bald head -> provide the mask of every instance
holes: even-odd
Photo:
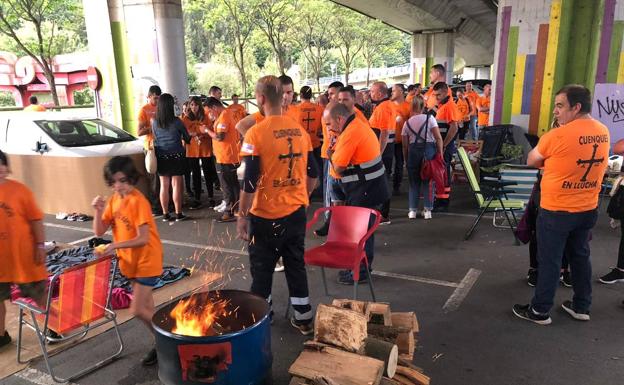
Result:
[[[280,106],[282,102],[282,98],[283,94],[282,85],[280,81],[277,77],[270,75],[262,77],[257,81],[255,91],[256,97],[258,104],[264,107],[273,107]]]
[[[329,130],[339,135],[344,129],[346,123],[348,119],[354,113],[347,106],[341,103],[336,103],[326,109],[324,114],[324,118],[327,123],[326,124]]]
[[[370,93],[371,99],[375,102],[382,100],[388,97],[388,90],[387,86],[385,82],[378,81],[373,83],[370,89]]]

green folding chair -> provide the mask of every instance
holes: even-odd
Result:
[[[515,241],[519,243],[515,233],[515,228],[518,223],[515,213],[516,210],[524,210],[525,204],[523,200],[508,199],[506,194],[514,191],[505,189],[505,187],[517,184],[514,182],[505,182],[498,180],[483,180],[483,187],[480,185],[472,167],[465,149],[460,147],[458,150],[458,154],[471,188],[477,201],[479,212],[477,217],[472,225],[465,235],[466,241],[470,238],[484,214],[500,212],[504,213],[510,229],[514,236]]]

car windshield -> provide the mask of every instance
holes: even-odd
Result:
[[[40,120],[34,122],[41,128],[57,143],[65,147],[74,147],[98,145],[126,142],[135,140],[135,138],[121,129],[99,119],[90,119],[78,120]]]

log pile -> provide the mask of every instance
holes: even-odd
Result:
[[[412,364],[419,328],[415,312],[392,312],[389,304],[342,299],[334,299],[331,305],[320,304],[317,309],[314,327],[314,339],[304,343],[304,350],[290,368],[289,373],[293,376],[289,385],[430,385],[430,380],[421,369]]]

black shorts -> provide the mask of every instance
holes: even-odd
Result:
[[[42,299],[44,295],[47,283],[45,279],[41,281],[38,281],[27,283],[16,284],[18,287],[22,295],[22,297],[26,297],[38,300]],[[8,282],[0,282],[0,301],[11,299],[11,291],[10,287],[12,283]]]
[[[159,176],[179,176],[183,175],[187,172],[188,168],[188,163],[186,157],[184,153],[174,153],[176,154],[157,155],[157,172]]]

